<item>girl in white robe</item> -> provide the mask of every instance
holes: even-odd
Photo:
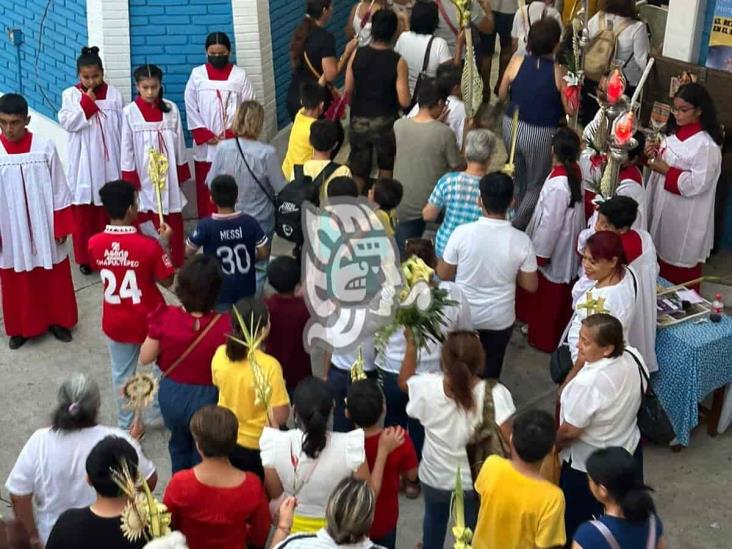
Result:
[[[230,62],[231,44],[227,34],[220,32],[213,32],[207,38],[205,44],[207,56],[207,63],[194,68],[185,88],[185,103],[188,129],[192,132],[198,217],[202,218],[210,215],[216,211],[210,197],[210,193],[206,183],[206,177],[214,159],[218,142],[235,137],[231,129],[236,110],[243,101],[256,99],[252,85],[243,69]]]
[[[575,248],[578,236],[584,226],[584,216],[581,189],[581,172],[577,163],[580,152],[580,140],[575,132],[567,128],[559,128],[553,139],[554,166],[543,186],[536,206],[526,231],[534,245],[539,265],[539,287],[535,295],[517,290],[517,316],[528,323],[528,340],[531,345],[545,352],[550,352],[557,348],[563,328],[571,316],[571,283],[576,278],[579,261]]]
[[[56,338],[66,342],[71,340],[70,329],[77,323],[77,306],[65,242],[73,229],[70,193],[59,157],[52,141],[27,131],[28,105],[22,95],[6,94],[0,98],[0,117],[4,126],[0,138],[0,290],[2,298],[3,318],[11,349],[17,349],[29,339],[50,330]]]
[[[582,320],[595,313],[608,313],[618,319],[623,327],[624,339],[627,343],[631,326],[636,313],[640,286],[636,273],[628,267],[620,235],[610,231],[599,231],[589,238],[583,252],[583,264],[586,276],[595,283],[577,299],[572,317],[566,330],[566,338],[573,362],[577,361],[579,336]]]
[[[617,196],[600,204],[595,216],[595,224],[581,233],[578,242],[578,252],[582,254],[589,238],[597,231],[612,231],[620,236],[628,267],[637,275],[638,289],[637,310],[629,330],[629,344],[637,348],[642,354],[650,371],[656,371],[658,367],[655,349],[657,313],[656,304],[656,285],[659,271],[655,247],[649,233],[645,230],[632,228],[639,208],[636,202],[629,197]],[[596,282],[589,279],[581,265],[579,279],[573,288],[573,307]]]
[[[122,111],[124,106],[123,99],[119,91],[105,82],[102,62],[99,56],[99,49],[95,47],[84,47],[77,61],[78,84],[68,88],[62,93],[62,106],[58,114],[59,123],[68,135],[68,152],[66,175],[72,194],[74,221],[73,243],[75,259],[82,273],[89,274],[88,242],[90,237],[104,230],[109,220],[99,197],[99,189],[107,182],[120,179],[120,156]]]
[[[159,229],[158,203],[155,189],[148,174],[149,151],[153,149],[164,154],[168,161],[167,179],[161,191],[163,220],[174,230],[170,245],[171,260],[176,267],[182,266],[184,258],[184,234],[182,209],[185,204],[185,198],[180,187],[190,176],[180,114],[176,104],[163,98],[162,71],[156,65],[142,65],[135,70],[134,75],[139,95],[134,101],[125,107],[123,117],[121,167],[123,179],[130,182],[139,190],[137,224],[150,220]]]
[[[674,99],[673,116],[669,122],[669,129],[673,132],[663,140],[658,150],[647,146],[647,153],[651,159],[648,164],[653,173],[648,181],[651,194],[650,229],[658,252],[661,276],[676,285],[699,279],[702,273],[702,265],[708,257],[713,246],[715,189],[721,173],[721,145],[722,139],[715,108],[706,89],[698,83],[681,86]],[[691,286],[698,290],[698,283]]]

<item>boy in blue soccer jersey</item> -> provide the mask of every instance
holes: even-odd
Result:
[[[223,282],[216,308],[220,311],[230,310],[231,306],[242,298],[254,296],[256,292],[256,277],[254,263],[269,257],[270,249],[268,239],[259,224],[252,216],[234,210],[239,190],[235,179],[227,175],[219,175],[211,183],[211,197],[218,210],[211,217],[200,220],[195,230],[186,241],[186,256],[194,255],[202,247],[204,254],[216,257],[221,265],[223,276]]]

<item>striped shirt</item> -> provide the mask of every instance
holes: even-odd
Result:
[[[346,547],[349,549],[383,549],[383,547],[375,544],[368,538],[354,544],[340,545],[334,541],[324,528],[313,534],[293,534],[277,545],[275,549],[334,549]]]
[[[445,209],[445,217],[436,234],[436,253],[438,257],[442,257],[446,245],[454,229],[460,225],[477,221],[481,216],[481,210],[477,202],[480,195],[479,185],[481,177],[470,175],[464,172],[450,172],[441,177],[437,183],[428,201],[431,204],[441,209]]]

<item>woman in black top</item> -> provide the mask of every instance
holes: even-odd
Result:
[[[346,62],[358,43],[354,39],[347,45],[344,53],[339,61],[336,55],[336,44],[335,37],[325,27],[332,15],[332,0],[307,0],[305,7],[305,17],[295,30],[291,40],[289,53],[292,71],[292,77],[287,97],[287,109],[293,121],[300,108],[300,90],[302,82],[307,80],[316,81],[323,85],[334,81],[345,66]]]
[[[401,108],[407,108],[411,100],[408,83],[408,64],[392,47],[398,24],[397,15],[390,9],[381,9],[374,14],[372,20],[372,42],[367,46],[358,49],[350,61],[346,73],[345,93],[352,95],[349,138],[351,147],[348,163],[362,193],[371,170],[372,157],[375,152],[380,177],[392,177],[396,147],[393,125]]]

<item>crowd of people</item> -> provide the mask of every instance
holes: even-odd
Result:
[[[457,477],[464,487],[464,519],[476,548],[571,547],[583,549],[666,547],[663,526],[643,479],[643,445],[636,419],[648,373],[655,370],[656,278],[696,285],[712,248],[714,192],[721,169],[721,132],[709,94],[701,84],[686,84],[675,94],[667,136],[638,143],[621,169],[616,195],[599,201],[594,195],[593,106],[582,102],[585,135],[567,126],[566,69],[557,55],[567,31],[551,0],[535,0],[520,9],[510,0],[473,0],[472,30],[487,103],[496,95],[507,113],[501,123],[504,143],[512,142],[514,110],[518,109],[515,173],[491,172],[498,138],[479,116],[467,120],[461,92],[462,54],[466,42],[454,3],[441,0],[366,1],[355,4],[345,30],[349,43],[340,57],[331,31],[332,0],[309,0],[289,47],[293,76],[286,103],[293,122],[284,159],[262,137],[265,113],[244,70],[231,62],[231,40],[219,31],[205,39],[206,64],[194,68],[184,94],[188,126],[193,142],[192,174],[178,106],[163,96],[163,70],[149,63],[133,71],[138,97],[125,107],[120,93],[106,82],[98,48],[84,48],[77,62],[79,82],[64,91],[59,121],[70,137],[65,170],[51,140],[27,131],[29,104],[17,93],[0,96],[0,280],[5,327],[12,350],[46,331],[68,343],[78,318],[66,241],[71,235],[75,261],[84,275],[99,273],[102,283],[102,331],[108,347],[117,416],[116,428],[99,425],[100,393],[94,376],[76,374],[61,385],[50,425],[31,434],[7,480],[16,519],[6,530],[36,547],[261,547],[396,547],[400,492],[424,502],[421,548],[444,547]],[[441,338],[419,348],[410,328],[395,332],[381,349],[367,333],[358,350],[328,352],[322,365],[314,364],[301,336],[311,315],[303,296],[299,243],[292,254],[271,258],[277,194],[305,178],[315,183],[319,208],[339,208],[334,198],[366,196],[403,259],[417,257],[435,272],[431,284],[449,296]],[[162,496],[176,531],[168,540],[127,539],[119,525],[128,499],[114,480],[125,469],[154,488],[158,472],[140,449],[146,426],[161,417],[169,433],[171,479]],[[501,377],[517,319],[529,343],[563,365],[556,416],[537,410],[519,411]],[[610,26],[616,30],[618,63],[632,88],[648,60],[648,38],[630,0],[604,0],[589,25],[591,36]],[[154,371],[160,391],[141,417],[125,406],[121,388],[137,371]],[[182,184],[194,177],[199,220],[189,235],[184,232]],[[350,102],[348,161],[334,161],[346,137],[339,112]],[[476,464],[470,455],[479,432],[490,456]],[[491,87],[491,60],[499,39],[499,80]],[[167,305],[157,285],[174,288],[177,304]],[[586,89],[602,95],[607,84],[604,76]],[[264,378],[269,391],[266,403],[258,395]],[[343,94],[331,84],[345,75]],[[351,376],[356,363],[364,376]]]

